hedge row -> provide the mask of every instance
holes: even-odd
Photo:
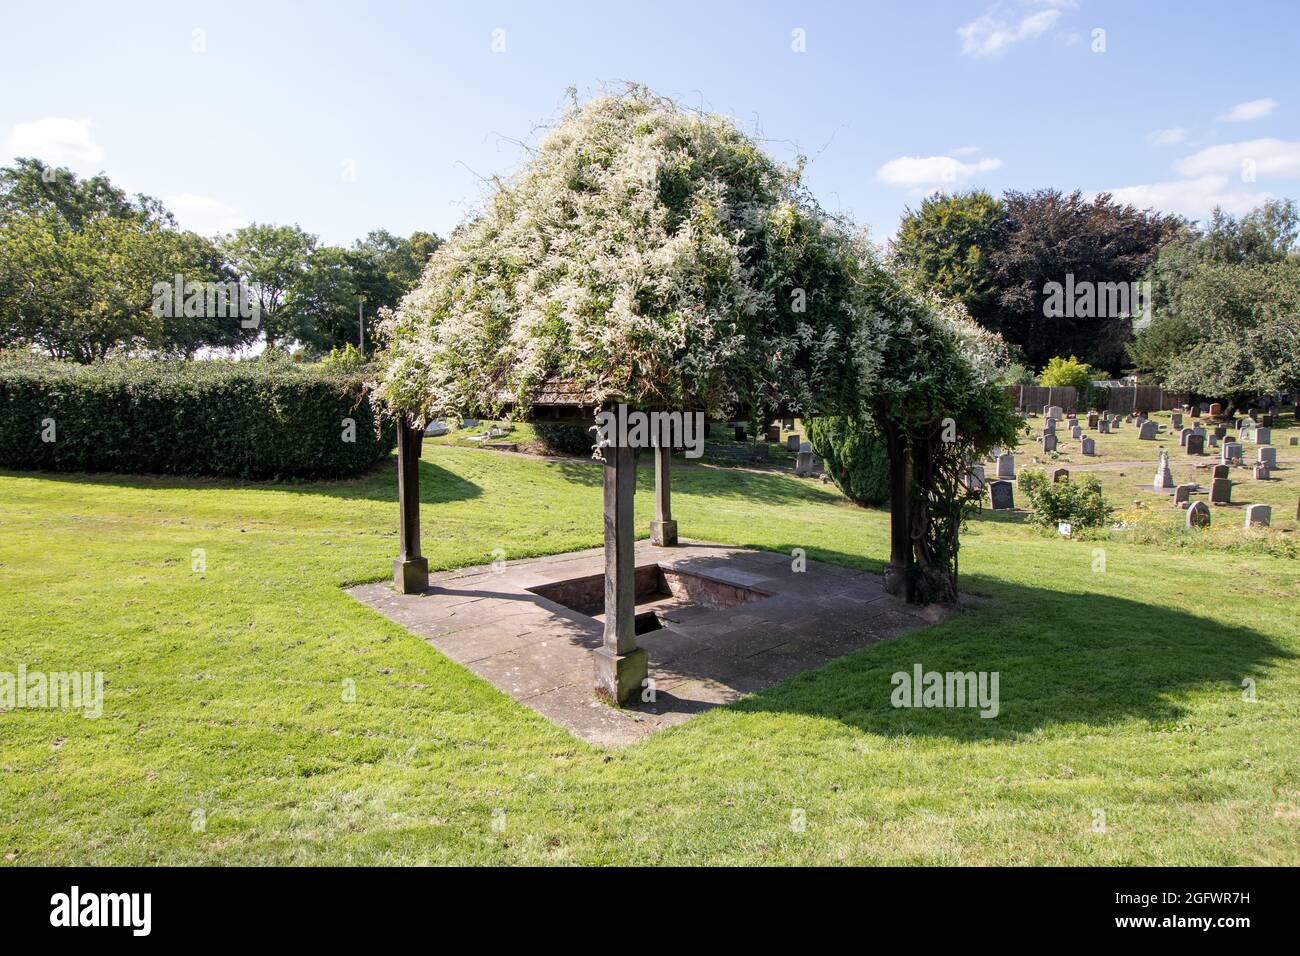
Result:
[[[113,361],[82,366],[11,354],[0,358],[0,468],[60,471],[209,475],[256,479],[281,478],[336,478],[358,474],[390,454],[395,446],[395,426],[372,407],[369,387],[362,377],[289,363]]]

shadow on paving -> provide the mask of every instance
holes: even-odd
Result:
[[[1170,731],[1186,712],[1173,698],[1184,692],[1207,689],[1229,701],[1241,701],[1246,677],[1265,687],[1271,667],[1299,656],[1257,631],[1176,610],[1109,595],[1017,587],[972,576],[963,581],[995,596],[986,607],[954,616],[930,628],[885,641],[729,705],[739,713],[790,713],[835,720],[872,734],[974,740],[1011,739],[1056,725],[1105,726],[1138,718]],[[999,715],[982,718],[978,708],[894,708],[891,703],[893,673],[911,673],[918,662],[926,672],[999,672]]]

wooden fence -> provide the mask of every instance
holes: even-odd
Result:
[[[1106,410],[1115,413],[1170,410],[1179,408],[1188,401],[1188,392],[1167,390],[1160,386],[1102,386],[1107,395]],[[1077,389],[1071,385],[1058,387],[1021,385],[1017,386],[1006,386],[1006,392],[1013,398],[1019,411],[1041,411],[1044,406],[1057,405],[1067,412],[1087,411],[1077,407]]]

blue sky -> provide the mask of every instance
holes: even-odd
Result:
[[[570,85],[585,97],[629,79],[683,102],[731,115],[784,160],[801,151],[809,157],[808,184],[826,207],[849,214],[883,240],[893,233],[904,208],[937,187],[1111,189],[1127,200],[1201,218],[1217,202],[1240,213],[1267,196],[1300,196],[1300,82],[1296,78],[1300,7],[1296,2],[1103,2],[1099,0],[1015,0],[925,3],[615,3],[263,3],[6,3],[0,43],[0,160],[32,154],[163,198],[187,227],[210,233],[251,222],[296,222],[328,242],[347,243],[376,227],[446,233],[482,201],[483,177],[515,171],[526,157],[515,141],[531,142],[558,115]]]

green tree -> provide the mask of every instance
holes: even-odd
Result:
[[[223,239],[221,245],[222,254],[243,282],[250,286],[260,308],[261,330],[269,347],[295,339],[302,333],[301,316],[295,307],[294,292],[300,288],[311,255],[317,245],[317,238],[307,233],[297,225],[278,226],[255,223],[237,230]]]
[[[979,190],[956,195],[938,194],[923,200],[919,209],[906,211],[892,247],[900,268],[917,284],[964,305],[973,318],[988,323],[996,306],[999,293],[991,269],[990,256],[1002,240],[1006,226],[1007,205],[986,192]]]

